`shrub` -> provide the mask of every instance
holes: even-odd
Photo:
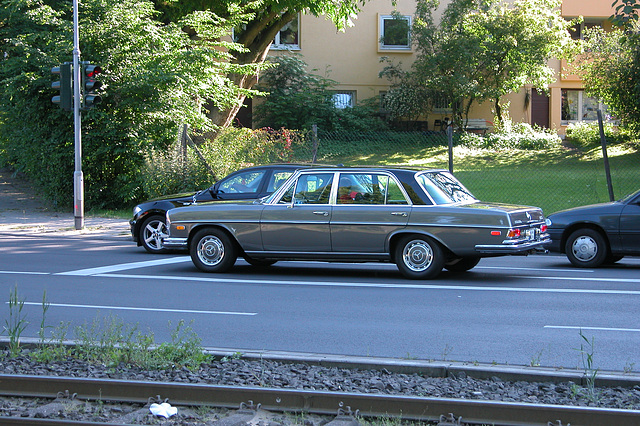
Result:
[[[500,126],[496,127],[495,131],[484,136],[471,133],[464,133],[460,139],[460,144],[464,146],[485,149],[509,149],[532,150],[541,150],[551,148],[561,143],[560,137],[553,132],[545,129],[535,128],[527,123],[514,123],[509,120],[507,120]]]
[[[293,130],[281,129],[282,130],[266,129],[228,128],[221,131],[215,139],[207,141],[198,147],[207,164],[213,169],[213,175],[191,145],[187,149],[186,160],[183,155],[180,143],[176,143],[166,150],[153,149],[147,156],[140,178],[145,199],[157,197],[172,193],[191,192],[208,187],[215,181],[237,170],[248,166],[280,162],[311,161],[311,151],[305,133]]]
[[[581,122],[570,124],[567,128],[566,135],[569,142],[576,147],[579,148],[589,149],[601,145],[599,126],[597,122]],[[608,143],[624,142],[629,139],[629,135],[623,131],[619,131],[610,123],[605,123],[603,127],[604,129],[605,137]]]

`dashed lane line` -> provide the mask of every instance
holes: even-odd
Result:
[[[92,268],[71,271],[59,273],[55,275],[78,276],[88,276],[108,273],[154,266],[181,263],[191,261],[190,257],[186,256],[179,256],[181,257],[166,258],[148,261],[128,263]]]

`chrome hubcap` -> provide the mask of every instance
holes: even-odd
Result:
[[[212,236],[207,236],[199,241],[198,246],[197,254],[202,263],[209,266],[214,266],[220,263],[224,257],[225,253],[223,242],[219,238]]]
[[[573,254],[578,260],[586,262],[592,260],[597,254],[598,250],[598,246],[594,239],[588,236],[581,236],[574,241],[571,248]]]
[[[403,260],[405,265],[411,270],[415,272],[421,272],[429,268],[433,260],[433,251],[430,245],[425,242],[420,240],[409,242],[404,248],[403,253]]]

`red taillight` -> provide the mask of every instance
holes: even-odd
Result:
[[[509,229],[507,233],[507,237],[510,238],[516,238],[520,237],[521,233],[521,230],[519,229]]]
[[[540,229],[542,233],[545,233],[547,231],[548,227],[546,224],[542,224]]]

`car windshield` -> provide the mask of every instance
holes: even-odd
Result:
[[[423,172],[418,174],[416,178],[419,183],[431,197],[435,204],[442,204],[463,203],[474,202],[478,200],[450,173],[441,171],[435,172]]]

